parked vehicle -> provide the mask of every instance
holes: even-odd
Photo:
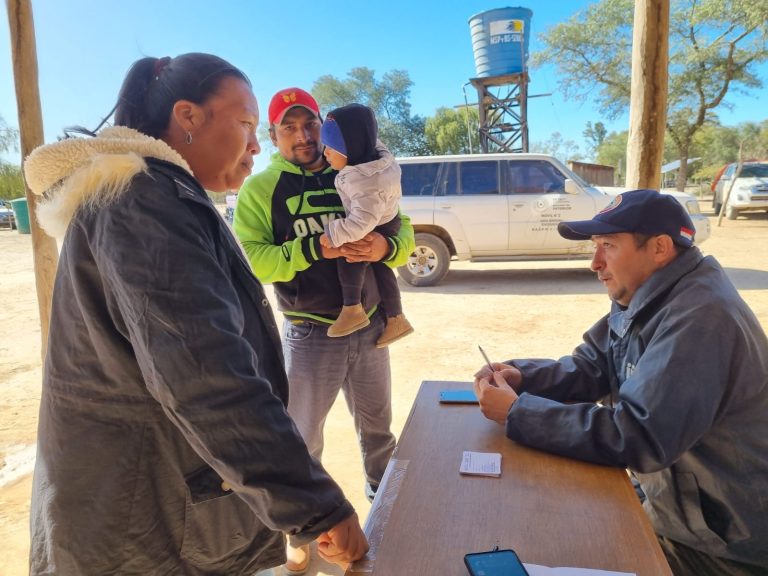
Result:
[[[716,215],[720,215],[725,199],[732,182],[733,186],[725,211],[725,217],[732,220],[737,218],[739,213],[749,211],[768,210],[768,162],[744,162],[739,176],[734,180],[737,163],[728,164],[714,186],[713,207]]]
[[[16,229],[16,225],[15,218],[13,211],[9,202],[3,200],[0,206],[0,229]]]
[[[591,186],[554,157],[540,154],[484,154],[399,158],[402,174],[402,211],[410,217],[416,233],[416,247],[407,264],[398,269],[400,276],[413,286],[431,286],[439,283],[448,271],[451,259],[479,261],[564,259],[590,257],[593,251],[592,241],[576,242],[562,238],[557,231],[557,224],[563,220],[589,219],[612,200],[618,191],[606,192]],[[697,200],[692,195],[675,192],[671,194],[687,209],[696,227],[696,243],[702,243],[710,234],[708,219],[701,214]]]

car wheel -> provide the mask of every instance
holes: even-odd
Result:
[[[434,235],[426,233],[416,233],[415,238],[416,249],[410,255],[406,264],[398,268],[399,275],[408,283],[414,286],[433,286],[439,283],[448,271],[450,260],[450,254],[446,245],[441,239]]]
[[[738,210],[733,207],[729,206],[726,209],[726,218],[730,220],[734,220],[737,219],[738,215]]]
[[[720,202],[713,202],[714,215],[719,215],[722,208],[722,203]]]

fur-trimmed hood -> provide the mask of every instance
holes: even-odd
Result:
[[[26,180],[33,193],[46,196],[37,205],[36,216],[41,226],[50,236],[59,238],[63,236],[73,215],[81,206],[94,209],[109,203],[121,194],[135,175],[146,170],[145,157],[152,157],[175,164],[192,174],[190,167],[180,154],[164,142],[132,129],[118,126],[104,129],[94,138],[73,138],[38,147],[29,155],[24,164]]]

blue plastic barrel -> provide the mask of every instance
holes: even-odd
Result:
[[[522,7],[508,7],[485,11],[470,17],[469,23],[477,78],[522,73],[527,67],[528,51],[532,10]]]

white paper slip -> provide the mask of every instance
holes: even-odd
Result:
[[[501,474],[501,453],[491,453],[464,451],[460,468],[460,474],[477,475],[499,477]]]

